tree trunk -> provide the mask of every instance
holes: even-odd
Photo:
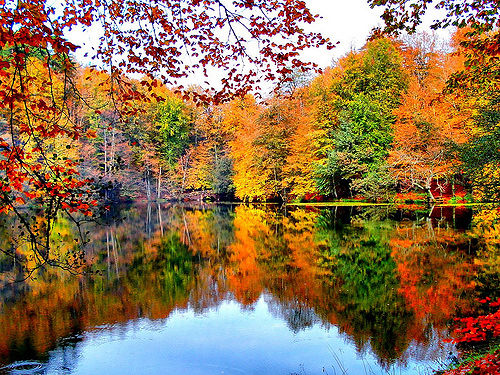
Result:
[[[108,169],[108,174],[110,174],[112,167],[114,164],[116,150],[115,145],[115,128],[113,128],[112,131],[112,137],[110,155],[110,159]]]
[[[108,167],[107,162],[108,164],[107,143],[107,131],[108,130],[104,129],[104,176],[106,179],[108,172]],[[105,188],[104,192],[105,196],[105,200],[108,200],[108,188],[105,184]]]
[[[164,233],[163,227],[163,224],[161,212],[161,207],[159,203],[157,204],[158,216],[158,220],[160,228],[161,233],[162,237]]]
[[[111,235],[112,251],[114,259],[115,269],[115,273],[117,278],[119,278],[119,264],[117,251],[116,247],[116,237],[113,233],[113,231],[111,231]]]
[[[159,170],[157,185],[157,201],[160,201],[161,197],[161,187],[162,169],[160,165]]]
[[[151,216],[151,204],[149,200],[148,199],[147,210],[146,226],[147,228],[148,238],[151,238],[152,227]]]
[[[432,178],[428,178],[430,179],[427,179],[425,187],[426,189],[427,195],[428,193],[428,198],[430,202],[436,202],[436,198],[433,196],[432,192],[432,188],[431,186],[432,182]]]
[[[149,170],[146,170],[145,175],[146,191],[147,197],[147,201],[150,202],[151,198],[151,193],[150,178],[150,174]]]
[[[111,269],[110,262],[110,253],[109,236],[109,232],[110,231],[106,230],[106,240],[107,258],[107,271],[108,281],[110,278],[110,267]]]
[[[104,129],[104,176],[107,177],[108,169],[107,162],[108,157],[107,152],[107,131],[108,130]]]

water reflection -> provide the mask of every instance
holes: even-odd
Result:
[[[471,225],[472,211],[453,209],[449,212],[410,213],[392,208],[280,208],[273,206],[211,206],[191,207],[146,205],[126,207],[107,218],[104,223],[89,228],[90,241],[86,246],[87,262],[95,273],[76,277],[56,269],[49,269],[22,283],[4,284],[0,297],[0,363],[7,366],[0,373],[90,373],[187,373],[192,374],[249,373],[254,374],[333,373],[349,367],[351,373],[366,373],[368,366],[378,373],[397,369],[403,373],[424,373],[422,367],[444,360],[451,347],[443,342],[450,318],[473,310],[475,297],[493,290],[499,272],[492,266],[478,266],[481,253],[498,251],[493,242],[497,237],[475,222]],[[61,244],[59,251],[75,245],[76,229],[61,217],[52,240]],[[0,258],[4,276],[17,269]],[[11,246],[9,231],[2,229],[2,246]],[[478,211],[476,217],[488,215]]]

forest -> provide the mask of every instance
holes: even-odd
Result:
[[[93,181],[94,186],[107,200],[120,199],[174,200],[183,198],[294,202],[348,198],[389,202],[408,192],[421,193],[420,199],[438,200],[444,197],[482,201],[498,201],[500,192],[499,135],[498,121],[500,117],[498,90],[479,84],[489,77],[489,71],[479,72],[486,77],[473,77],[479,83],[451,90],[446,83],[463,69],[467,53],[460,45],[467,39],[465,30],[458,30],[449,45],[431,34],[420,33],[402,39],[378,38],[367,42],[363,49],[351,52],[319,75],[312,76],[297,70],[289,73],[291,79],[272,97],[260,100],[249,94],[222,104],[200,103],[184,99],[165,86],[147,78],[128,81],[141,96],[127,101],[121,109],[113,100],[110,75],[106,72],[74,64],[70,78],[81,100],[68,102],[68,113],[87,137],[74,138],[60,134],[43,145],[45,156],[54,166],[74,160],[81,161],[73,167],[83,177]],[[33,88],[41,106],[53,95],[63,95],[65,82],[55,71],[51,86],[43,86],[44,72],[39,55],[27,59],[26,69],[33,73]],[[3,121],[4,140],[9,138],[8,123]],[[32,154],[36,154],[37,145],[33,144]],[[145,95],[154,98],[144,102]]]

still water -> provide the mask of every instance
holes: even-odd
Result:
[[[496,293],[499,270],[488,262],[487,252],[498,245],[498,236],[480,221],[492,213],[484,209],[446,208],[415,212],[388,207],[283,208],[276,206],[231,205],[188,207],[164,205],[135,205],[123,208],[98,223],[89,223],[85,253],[93,274],[76,275],[57,269],[48,269],[21,283],[4,283],[0,291],[0,374],[191,374],[195,375],[236,374],[310,375],[319,374],[427,374],[446,365],[456,349],[447,341],[453,317],[473,313],[478,297]],[[51,239],[61,250],[75,246],[76,227],[61,217]],[[10,242],[9,232],[5,228],[1,233],[3,247]],[[1,268],[5,275],[12,271],[2,259]]]

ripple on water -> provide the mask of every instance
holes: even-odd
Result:
[[[45,364],[37,361],[20,361],[0,368],[0,374],[9,374],[16,375],[20,374],[27,375],[31,375],[42,374],[45,368]]]

